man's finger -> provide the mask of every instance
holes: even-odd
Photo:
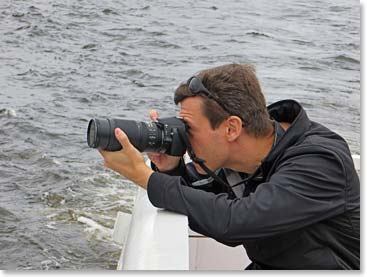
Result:
[[[162,154],[161,153],[151,152],[149,152],[147,153],[148,157],[158,157]]]
[[[116,128],[115,131],[115,136],[116,138],[120,143],[123,149],[128,149],[132,147],[132,146],[127,136],[120,128]]]
[[[100,148],[98,148],[98,150],[103,157],[105,157],[105,151]]]
[[[152,120],[152,121],[156,121],[159,116],[157,111],[154,109],[152,109],[149,111],[150,117]]]

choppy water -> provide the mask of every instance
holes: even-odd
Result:
[[[92,269],[115,268],[121,248],[111,242],[110,236],[117,210],[131,212],[135,188],[130,182],[103,168],[102,160],[97,152],[87,148],[84,136],[89,118],[100,116],[119,117],[148,120],[148,108],[159,108],[163,117],[175,114],[172,97],[174,87],[200,69],[229,62],[248,62],[255,65],[269,104],[285,98],[293,98],[303,103],[311,118],[342,134],[349,142],[352,152],[360,153],[360,12],[359,1],[343,0],[325,0],[271,1],[257,0],[235,1],[187,1],[49,0],[1,0],[0,5],[0,269]]]

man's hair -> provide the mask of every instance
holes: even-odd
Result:
[[[228,64],[201,71],[196,75],[200,78],[204,86],[212,93],[218,96],[220,100],[229,111],[233,111],[231,115],[236,115],[240,117],[247,132],[257,137],[265,136],[269,133],[271,126],[270,118],[266,106],[265,98],[263,94],[258,80],[256,76],[254,67],[248,64]],[[203,114],[207,117],[213,129],[217,129],[223,121],[230,116],[218,103],[202,94],[198,94],[204,98]],[[175,91],[174,101],[176,105],[186,98],[195,96],[190,90],[186,83],[182,83]]]

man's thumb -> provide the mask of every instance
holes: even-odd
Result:
[[[123,149],[126,149],[130,147],[131,145],[129,140],[127,136],[120,128],[116,128],[115,131],[115,136],[116,138],[120,143]]]
[[[148,112],[150,113],[150,117],[152,121],[156,121],[159,116],[157,111],[153,109],[152,109]]]

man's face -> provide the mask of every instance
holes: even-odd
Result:
[[[199,96],[194,97],[189,97],[184,99],[181,103],[180,115],[186,123],[188,127],[188,137],[193,149],[193,150],[197,157],[206,160],[205,165],[213,171],[223,166],[226,156],[226,145],[224,137],[224,128],[222,123],[217,129],[213,130],[208,119],[204,115],[202,110],[203,98]],[[199,173],[204,174],[205,173],[200,166],[194,163],[195,167]]]

